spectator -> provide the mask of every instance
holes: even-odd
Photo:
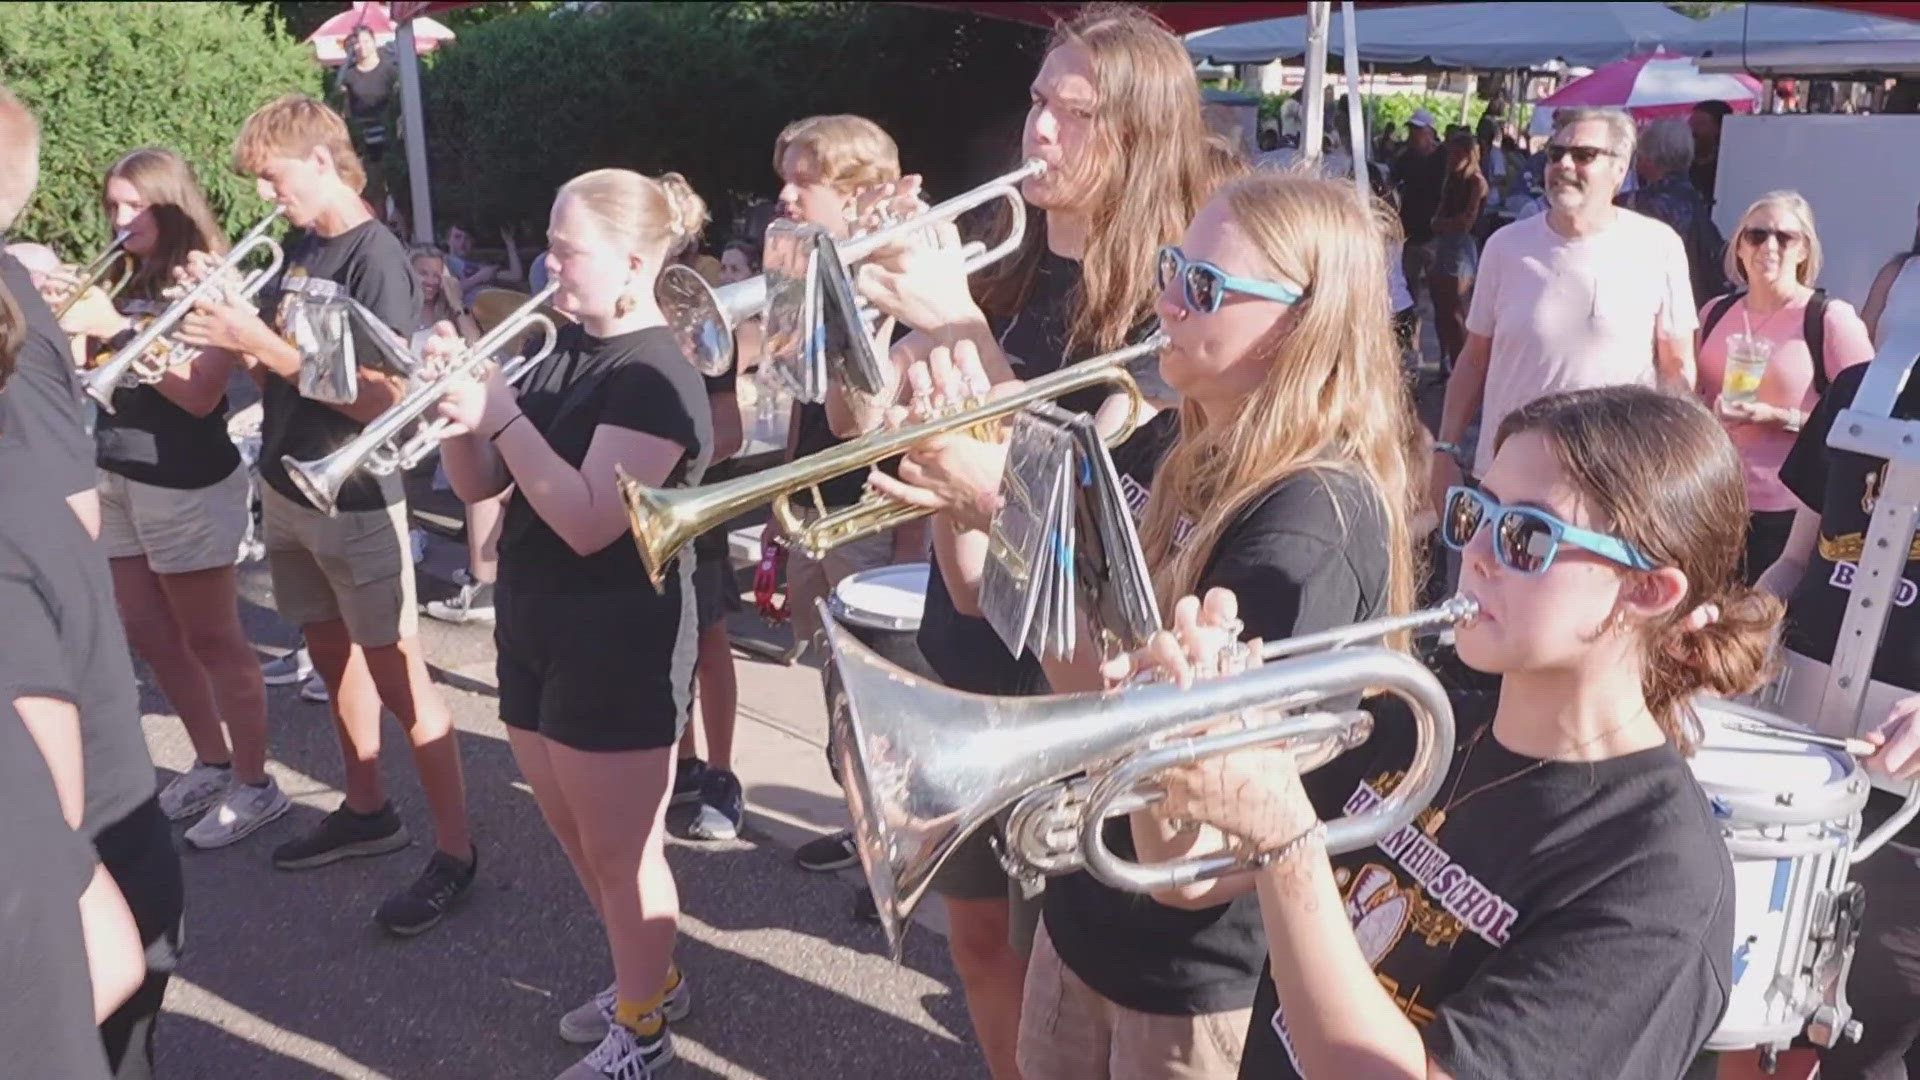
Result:
[[[1706,201],[1688,175],[1694,152],[1694,136],[1688,125],[1675,117],[1654,122],[1641,135],[1634,163],[1641,185],[1620,200],[1622,206],[1666,223],[1681,237],[1687,255],[1696,307],[1725,291],[1727,278],[1721,267],[1727,251],[1724,239],[1712,222]]]
[[[1433,218],[1434,256],[1427,282],[1434,307],[1441,370],[1449,373],[1465,341],[1467,304],[1472,295],[1479,254],[1473,231],[1487,197],[1488,183],[1481,173],[1478,143],[1464,131],[1449,138],[1445,146],[1446,168],[1440,201]]]
[[[1433,463],[1433,496],[1437,506],[1450,486],[1461,484],[1463,464],[1480,473],[1491,463],[1495,433],[1506,414],[1547,393],[1593,386],[1660,383],[1676,388],[1693,387],[1693,332],[1697,322],[1683,246],[1669,227],[1612,203],[1632,157],[1636,132],[1630,116],[1618,109],[1571,109],[1549,143],[1548,212],[1504,228],[1487,242],[1468,316],[1466,342],[1447,387]],[[1482,422],[1477,448],[1470,456],[1461,446],[1477,411]]]
[[[1911,249],[1892,258],[1881,270],[1871,288],[1862,314],[1863,320],[1877,345],[1883,340],[1879,326],[1882,316],[1888,308],[1890,299],[1897,294],[1902,298],[1894,303],[1895,310],[1905,310],[1909,307],[1920,304],[1920,223],[1917,222]]]
[[[387,202],[383,160],[388,137],[386,126],[389,105],[398,85],[397,65],[391,60],[390,50],[379,48],[372,28],[363,24],[356,27],[348,41],[348,60],[336,75],[336,87],[344,98],[355,147],[368,174],[368,183],[363,193],[377,216],[385,216]]]
[[[1743,572],[1750,585],[1781,555],[1791,530],[1797,501],[1779,473],[1808,415],[1833,378],[1848,367],[1871,359],[1873,350],[1866,327],[1848,304],[1814,287],[1823,257],[1810,206],[1797,192],[1779,191],[1762,196],[1744,213],[1725,261],[1727,274],[1745,289],[1715,299],[1702,310],[1697,391],[1721,418],[1746,467],[1749,519]],[[1728,369],[1736,361],[1747,377],[1728,380]]]
[[[1693,159],[1689,172],[1691,180],[1704,199],[1710,212],[1716,200],[1716,189],[1720,142],[1724,119],[1732,112],[1731,106],[1724,101],[1711,100],[1697,103],[1689,113],[1688,124],[1694,137]]]
[[[1408,121],[1408,143],[1394,163],[1393,174],[1405,240],[1403,269],[1410,288],[1416,290],[1426,282],[1434,251],[1433,218],[1438,207],[1445,170],[1445,160],[1438,143],[1435,118],[1429,110],[1419,108]],[[1419,341],[1417,318],[1413,340]]]

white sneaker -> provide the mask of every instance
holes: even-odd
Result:
[[[326,703],[330,701],[330,696],[327,686],[321,677],[314,675],[304,682],[299,693],[301,700],[313,703]]]
[[[234,843],[287,812],[292,804],[270,776],[265,786],[258,788],[243,784],[234,783],[224,796],[193,826],[186,830],[185,839],[192,847],[202,850],[214,849]]]
[[[454,575],[461,587],[455,595],[444,600],[430,601],[423,606],[424,613],[438,620],[453,623],[481,622],[490,624],[495,621],[494,584],[475,581],[467,571],[460,571]]]
[[[307,649],[301,646],[288,654],[262,662],[262,675],[264,683],[269,686],[289,685],[310,678],[314,671]]]
[[[617,984],[610,984],[600,992],[562,1016],[558,1026],[562,1040],[577,1044],[592,1044],[604,1038],[613,1020],[618,1001]],[[667,1020],[677,1022],[686,1018],[691,1010],[691,997],[687,979],[676,970],[676,981],[663,1000],[661,1010]]]
[[[169,782],[158,795],[158,803],[164,815],[170,820],[178,820],[201,813],[221,800],[233,784],[231,767],[216,767],[196,762],[192,767]]]
[[[652,1080],[655,1070],[673,1061],[676,1057],[670,1034],[663,1020],[658,1033],[651,1037],[645,1037],[618,1023],[611,1024],[599,1044],[580,1061],[558,1076],[555,1080]]]

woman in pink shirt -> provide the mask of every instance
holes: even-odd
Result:
[[[1718,414],[1745,463],[1750,516],[1743,572],[1750,583],[1777,558],[1791,529],[1797,501],[1777,476],[1806,415],[1833,376],[1848,367],[1871,359],[1873,351],[1866,328],[1851,306],[1813,287],[1823,258],[1810,207],[1797,191],[1776,191],[1763,196],[1746,209],[1725,256],[1728,278],[1744,290],[1713,299],[1702,309],[1696,390]],[[1824,371],[1817,373],[1807,334],[1810,303],[1825,310],[1820,320]]]

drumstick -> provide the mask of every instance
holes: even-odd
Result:
[[[1771,725],[1760,721],[1735,718],[1720,720],[1721,726],[1745,733],[1837,749],[1851,756],[1864,758],[1872,756],[1878,750],[1873,744],[1863,739],[1830,737]]]

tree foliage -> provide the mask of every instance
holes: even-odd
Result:
[[[904,168],[927,175],[930,189],[944,195],[1006,169],[1017,154],[1018,125],[1045,35],[1031,27],[907,5],[839,3],[624,4],[496,19],[473,28],[432,58],[423,76],[430,171],[438,223],[462,222],[486,236],[509,224],[534,237],[542,233],[554,190],[588,168],[618,166],[653,174],[681,171],[710,204],[720,239],[744,203],[777,190],[770,154],[776,134],[791,120],[818,113],[855,112],[879,122],[899,143]]]
[[[226,3],[54,3],[0,4],[0,78],[35,112],[42,130],[41,178],[37,193],[13,232],[16,237],[49,243],[69,259],[83,260],[106,245],[112,232],[100,208],[100,184],[105,170],[125,152],[145,144],[174,149],[193,164],[216,212],[232,235],[244,230],[267,210],[250,181],[231,172],[231,148],[240,124],[256,107],[285,92],[317,92],[320,72],[305,48],[288,36],[270,13]]]

